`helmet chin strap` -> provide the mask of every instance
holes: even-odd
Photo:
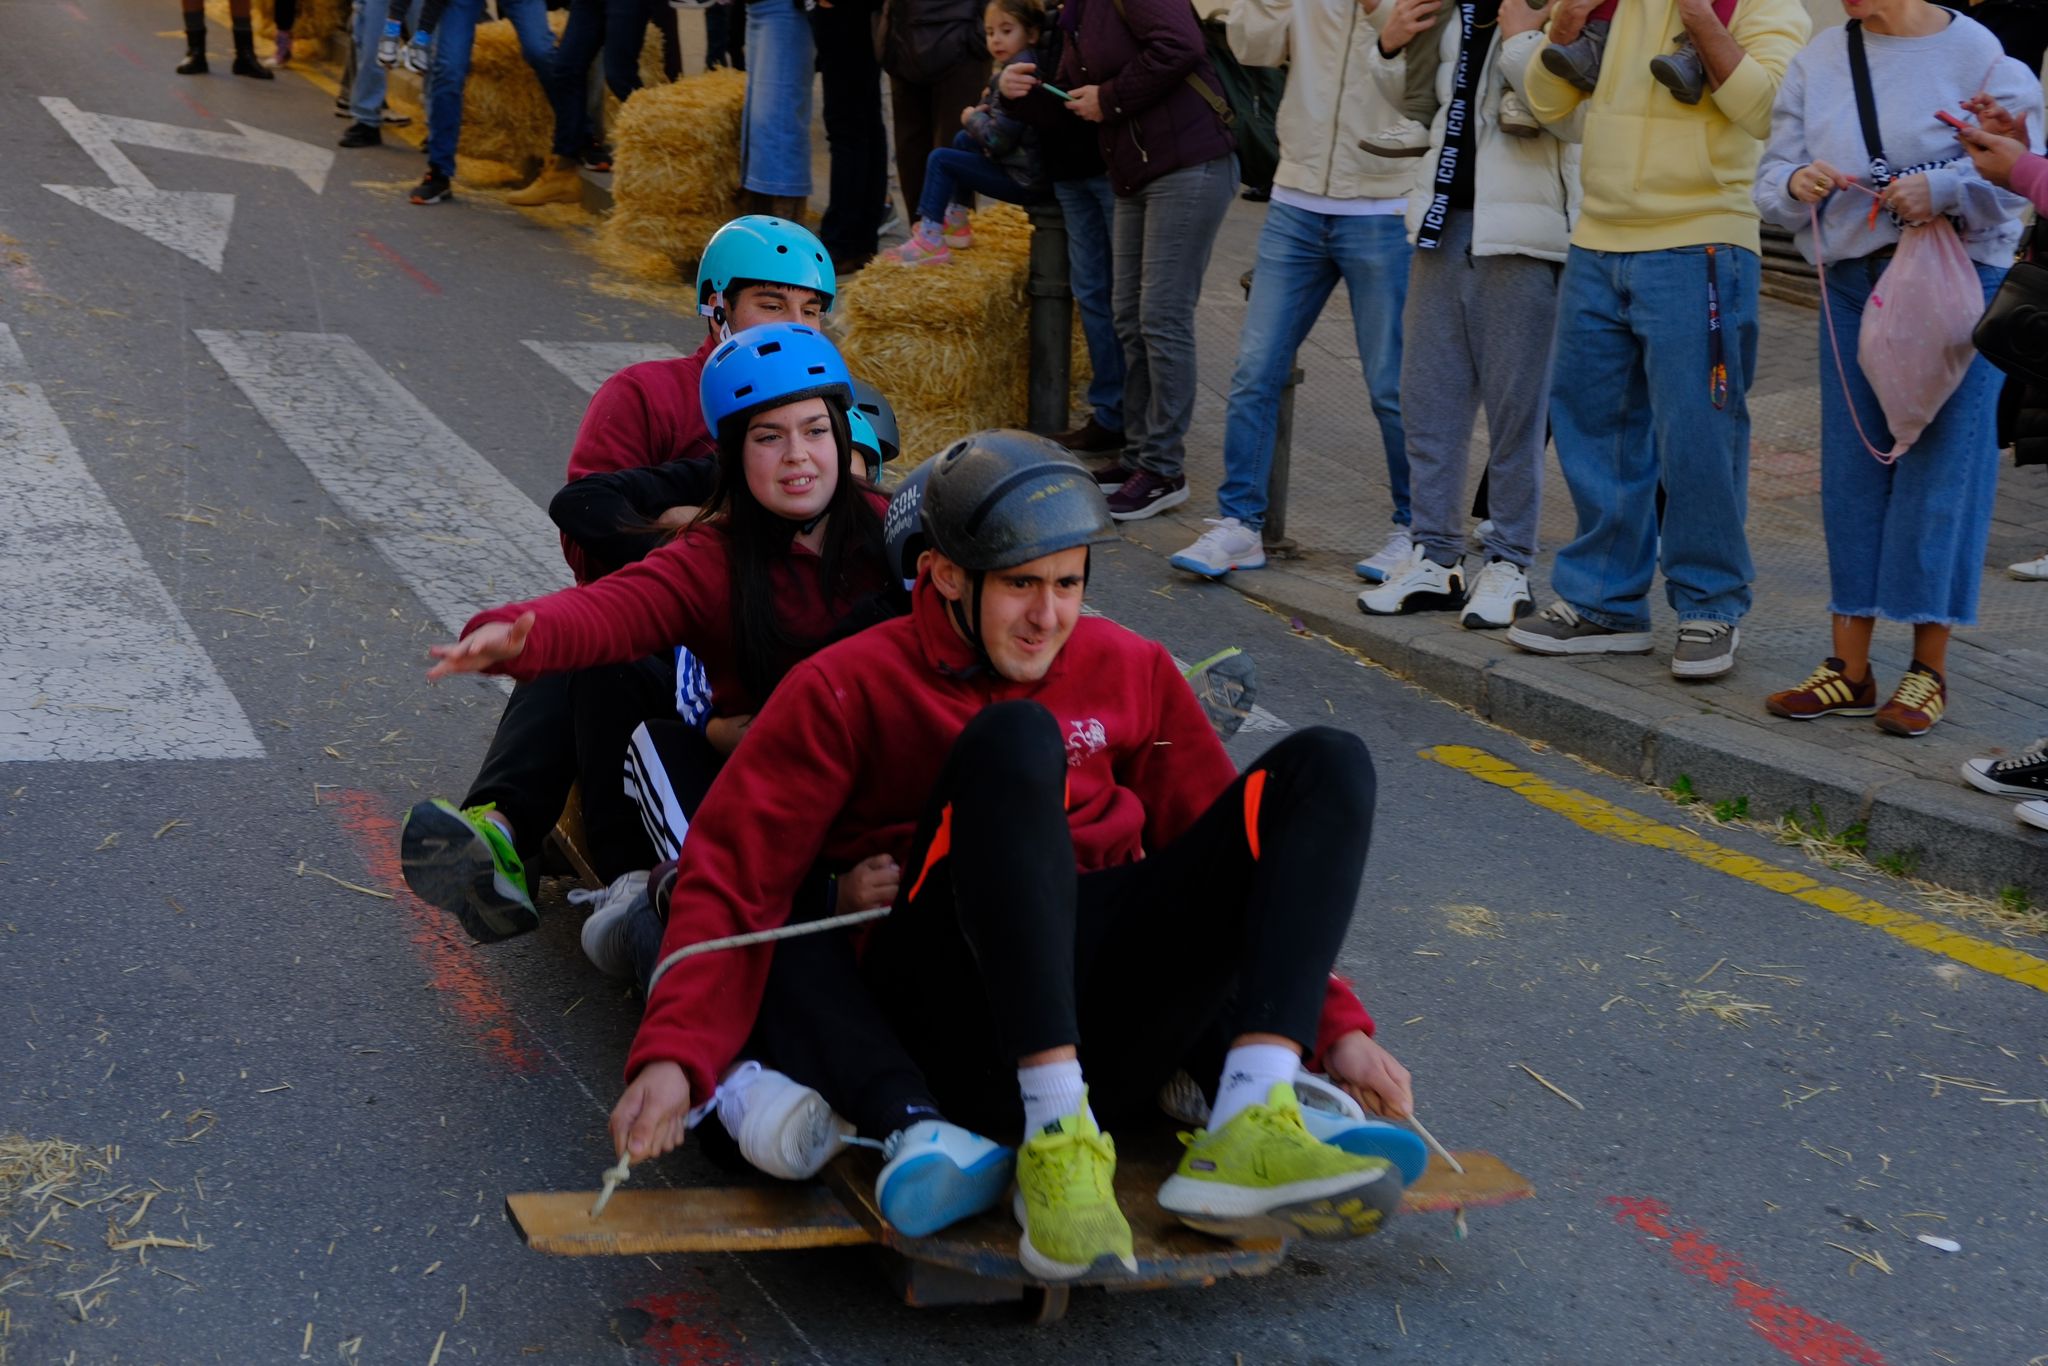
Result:
[[[992,674],[999,673],[988,651],[979,628],[986,571],[970,571],[970,592],[971,608],[964,607],[960,600],[947,599],[947,609],[956,627],[975,653],[978,664]]]

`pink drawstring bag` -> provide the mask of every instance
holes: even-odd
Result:
[[[1982,288],[1973,264],[1948,218],[1939,216],[1929,223],[1905,227],[1895,254],[1869,296],[1859,331],[1859,364],[1883,411],[1895,446],[1888,452],[1875,447],[1851,411],[1859,437],[1872,455],[1887,465],[1906,453],[1959,386],[1977,355],[1971,337],[1985,307]],[[1838,374],[1843,370],[1838,345],[1834,346]],[[1831,317],[1828,324],[1831,346],[1835,337]]]

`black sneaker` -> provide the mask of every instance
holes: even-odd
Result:
[[[429,205],[439,203],[452,197],[452,184],[449,177],[438,169],[430,167],[420,183],[410,193],[410,202],[415,205]]]
[[[1989,793],[2026,798],[2048,798],[2048,738],[2042,738],[2014,757],[1997,760],[1988,757],[1968,759],[1962,767],[1962,775],[1972,786]]]
[[[1139,467],[1116,492],[1108,496],[1108,505],[1112,518],[1118,521],[1143,520],[1187,501],[1189,493],[1184,476],[1168,477]]]
[[[580,153],[577,159],[584,168],[596,172],[610,172],[613,168],[613,155],[610,148],[603,144],[593,144]]]
[[[1136,468],[1125,464],[1120,458],[1108,464],[1098,467],[1094,475],[1099,489],[1106,496],[1115,494],[1137,473]]]
[[[344,132],[338,141],[338,145],[344,148],[356,148],[382,145],[381,130],[375,126],[354,121]]]

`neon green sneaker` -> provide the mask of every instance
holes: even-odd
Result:
[[[1113,1140],[1095,1125],[1084,1104],[1081,1112],[1058,1121],[1025,1141],[1016,1158],[1014,1214],[1023,1230],[1018,1254],[1025,1269],[1041,1281],[1061,1281],[1080,1277],[1107,1259],[1137,1273],[1131,1230],[1117,1204],[1114,1191],[1115,1151]]]
[[[503,829],[485,814],[495,809],[494,803],[460,810],[446,800],[432,799],[412,806],[401,829],[401,870],[408,885],[419,898],[454,915],[476,942],[497,942],[535,929],[539,923],[523,863]]]
[[[1230,1238],[1303,1236],[1324,1239],[1366,1236],[1379,1230],[1399,1205],[1403,1190],[1397,1170],[1384,1158],[1353,1155],[1315,1138],[1306,1127],[1293,1086],[1281,1082],[1272,1088],[1266,1103],[1248,1107],[1215,1132],[1203,1130],[1181,1135],[1186,1148],[1175,1174],[1160,1188],[1159,1205],[1193,1228]]]

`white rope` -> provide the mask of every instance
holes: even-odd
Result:
[[[739,934],[706,941],[676,950],[662,959],[653,971],[646,990],[649,998],[665,973],[678,962],[705,953],[748,946],[843,928],[884,918],[891,913],[893,907],[883,907],[765,930]]]

